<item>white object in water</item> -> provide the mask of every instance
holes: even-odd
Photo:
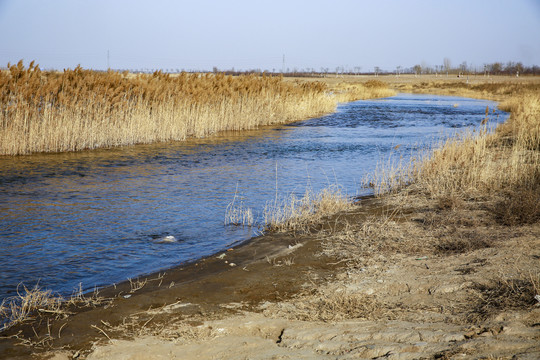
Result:
[[[157,242],[159,243],[173,243],[179,241],[173,236],[169,235],[164,237]]]

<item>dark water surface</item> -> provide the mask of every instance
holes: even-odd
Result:
[[[125,147],[76,153],[52,154],[0,158],[0,299],[14,295],[19,282],[31,287],[39,281],[40,286],[69,296],[81,282],[84,289],[107,285],[170,267],[214,253],[251,237],[254,230],[224,226],[225,209],[232,200],[236,189],[256,216],[261,214],[265,203],[275,198],[276,177],[279,194],[303,193],[309,185],[315,190],[337,182],[352,196],[367,193],[360,186],[361,180],[389,155],[408,157],[418,148],[464,127],[478,126],[485,116],[486,105],[493,109],[495,102],[442,96],[401,94],[391,98],[342,104],[334,114],[274,128],[219,136],[209,139]],[[492,121],[504,121],[508,114],[498,111],[491,115]],[[175,236],[177,242],[162,242],[166,236]]]

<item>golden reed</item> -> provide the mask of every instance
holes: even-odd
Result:
[[[228,76],[221,74],[192,74],[184,73],[172,75],[159,72],[137,75],[112,71],[99,72],[77,68],[61,72],[43,71],[32,61],[26,69],[21,60],[17,65],[8,65],[8,69],[0,72],[0,155],[17,155],[41,152],[60,152],[186,139],[192,137],[205,137],[221,131],[236,131],[256,128],[260,126],[296,121],[334,111],[338,101],[343,100],[343,95],[333,96],[327,85],[319,82],[286,82],[280,77],[261,75]],[[357,98],[370,97],[367,93],[373,92],[372,98],[381,86],[364,87],[360,84],[355,90],[362,89],[362,94],[356,94]]]
[[[424,82],[406,86],[396,85],[401,91],[411,91],[425,93],[435,93],[482,98],[489,98],[501,101],[499,108],[510,112],[510,118],[491,132],[485,128],[475,131],[467,131],[436,144],[423,155],[417,157],[409,163],[406,162],[380,169],[373,177],[372,182],[377,194],[397,191],[410,183],[412,189],[419,191],[432,198],[486,199],[509,196],[514,199],[522,199],[525,195],[530,194],[531,202],[540,202],[540,77],[532,77],[516,80],[509,80],[494,82],[490,79],[474,84],[443,82]],[[486,117],[481,124],[495,120],[496,116],[492,109],[486,109]]]

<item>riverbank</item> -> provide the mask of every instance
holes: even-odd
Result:
[[[524,137],[523,130],[534,135],[539,113],[518,99],[513,104],[511,121],[482,145],[481,157],[466,157],[471,152],[439,152],[443,158],[451,157],[453,161],[439,161],[435,155],[407,175],[414,176],[414,183],[404,188],[404,181],[390,181],[378,198],[363,199],[351,210],[326,219],[307,234],[274,234],[256,239],[248,244],[162,276],[123,284],[99,295],[116,299],[107,305],[75,314],[63,320],[47,321],[45,317],[39,326],[14,329],[10,337],[2,341],[2,352],[8,356],[25,356],[37,350],[42,358],[49,349],[56,358],[87,356],[91,358],[165,358],[262,358],[420,358],[509,358],[515,355],[522,358],[538,357],[540,310],[534,297],[539,289],[540,232],[534,198],[535,175],[538,168],[536,138]],[[473,177],[473,173],[486,174],[487,169],[504,169],[509,176]],[[437,180],[450,175],[452,181],[466,177],[452,188]],[[460,171],[469,168],[483,171]]]

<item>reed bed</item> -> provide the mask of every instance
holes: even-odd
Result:
[[[395,89],[402,92],[427,93],[475,98],[490,99],[498,101],[504,101],[510,98],[518,98],[520,95],[529,93],[540,92],[540,77],[525,77],[519,78],[499,77],[491,78],[477,77],[471,78],[469,82],[461,79],[447,80],[436,80],[432,76],[430,79],[409,81],[405,80],[402,82],[396,79],[397,83],[392,84]],[[389,82],[393,81],[389,78]]]
[[[512,93],[502,98],[501,108],[511,112],[510,120],[500,125],[493,131],[488,130],[487,125],[479,130],[466,131],[439,143],[414,159],[410,163],[382,169],[371,182],[378,195],[398,191],[407,185],[410,191],[422,193],[433,199],[480,200],[489,201],[492,211],[499,217],[499,222],[510,225],[540,221],[540,94],[535,83],[502,83],[479,85],[475,88],[469,87],[466,91],[476,91],[477,98],[485,95],[485,91],[490,91],[491,97]],[[485,122],[489,123],[489,114],[487,110]],[[425,91],[432,89],[428,87]]]
[[[389,86],[385,83],[377,80],[369,80],[363,83],[349,83],[343,82],[331,86],[331,90],[338,102],[348,102],[357,100],[361,100],[373,98],[380,98],[394,96],[397,92],[387,87]]]
[[[433,196],[439,196],[451,194],[463,197],[475,197],[492,194],[518,187],[536,186],[540,173],[540,94],[529,94],[518,99],[511,99],[514,104],[509,122],[499,127],[493,134],[484,129],[478,132],[466,132],[446,141],[426,159],[415,167],[413,177],[419,188],[424,189]]]
[[[112,71],[100,72],[83,69],[79,67],[61,72],[43,71],[33,62],[26,68],[21,60],[17,65],[8,65],[8,69],[0,72],[0,155],[17,155],[41,152],[59,152],[112,147],[116,146],[206,137],[221,131],[236,131],[305,119],[334,111],[338,101],[342,101],[347,91],[357,91],[353,98],[378,96],[382,88],[380,84],[340,90],[341,97],[333,96],[327,85],[319,82],[288,82],[279,77],[260,75],[227,76],[223,74],[190,74],[184,73],[172,75],[159,72],[137,75]]]
[[[260,126],[296,120],[334,111],[336,101],[327,95],[324,84],[315,83],[293,84],[283,82],[279,77],[259,76],[252,75],[235,77],[218,74],[181,74],[173,76],[159,72],[135,75],[110,71],[103,73],[77,68],[59,73],[42,71],[32,63],[26,68],[21,61],[0,74],[0,145],[0,155],[12,155],[47,152],[73,151],[96,148],[174,140],[184,140],[190,137],[205,137],[220,131],[252,129]]]

